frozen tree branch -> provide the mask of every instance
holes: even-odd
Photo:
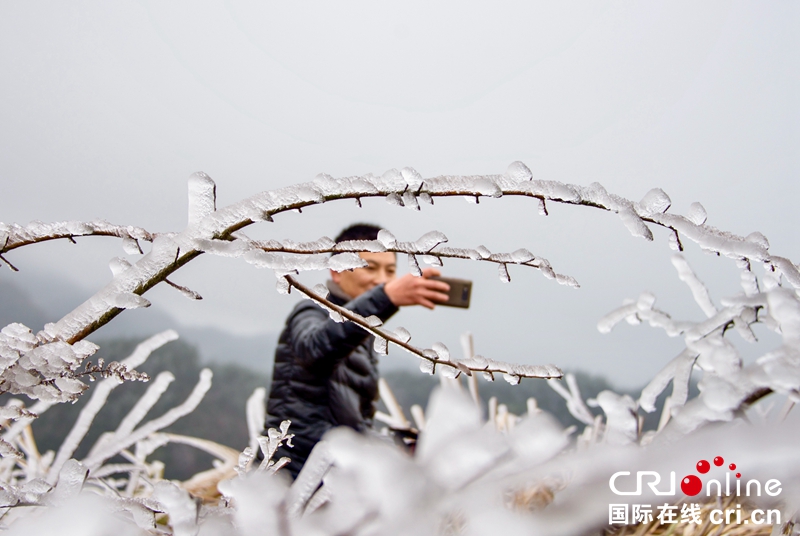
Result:
[[[139,227],[115,225],[102,220],[88,222],[71,221],[63,222],[45,223],[38,221],[32,222],[26,226],[0,223],[0,255],[20,247],[51,240],[67,239],[73,242],[75,237],[88,236],[105,236],[123,238],[126,252],[131,253],[142,253],[138,240],[152,242],[155,235]]]
[[[295,288],[305,295],[325,308],[356,324],[376,337],[376,345],[379,345],[381,340],[390,342],[419,357],[430,365],[430,373],[434,373],[436,365],[446,370],[449,368],[455,378],[462,372],[470,376],[474,371],[489,375],[500,373],[516,379],[513,383],[517,383],[520,378],[560,378],[563,374],[561,370],[554,365],[522,365],[512,364],[485,358],[478,355],[462,360],[450,359],[449,354],[444,346],[437,342],[432,349],[420,349],[408,343],[408,338],[400,338],[394,333],[375,325],[375,323],[334,303],[301,283],[288,274],[285,278],[290,286]]]

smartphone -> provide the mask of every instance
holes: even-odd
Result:
[[[449,295],[448,302],[438,303],[436,304],[440,305],[463,308],[469,308],[471,295],[472,281],[469,280],[443,277],[431,277],[431,279],[442,281],[446,283],[450,286]]]

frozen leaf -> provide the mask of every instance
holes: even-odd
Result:
[[[545,216],[549,215],[548,212],[546,204],[544,199],[540,198],[537,198],[537,204],[538,212],[540,215]]]
[[[397,338],[403,342],[407,342],[411,339],[411,335],[409,331],[402,327],[397,327],[394,331]]]
[[[487,259],[491,256],[491,252],[485,246],[481,245],[479,245],[476,249],[481,258],[486,259]]]
[[[325,285],[321,284],[316,284],[312,289],[313,292],[318,296],[324,299],[328,297],[329,293],[328,289]]]
[[[392,193],[386,196],[386,200],[389,204],[402,207],[404,204],[402,197],[396,193]]]
[[[492,382],[494,381],[494,375],[490,372],[487,371],[482,373],[483,378],[487,381]]]
[[[505,176],[512,180],[517,181],[527,181],[532,180],[532,172],[523,162],[519,161],[515,161],[510,164],[505,172]]]
[[[289,294],[290,290],[290,284],[287,278],[282,276],[278,276],[276,283],[276,287],[277,291],[281,294]]]
[[[493,197],[497,198],[502,196],[502,191],[500,187],[491,179],[487,177],[481,177],[475,181],[474,186],[475,190],[482,195],[487,196]]]
[[[421,192],[417,197],[418,201],[420,202],[424,202],[430,205],[434,205],[433,198],[426,192]]]
[[[701,203],[695,202],[690,205],[689,210],[687,214],[687,218],[696,225],[702,225],[706,222],[707,218],[707,214],[705,209]]]
[[[388,340],[381,337],[376,336],[374,342],[373,347],[375,352],[380,355],[388,355]]]
[[[415,195],[412,191],[409,190],[404,193],[402,197],[402,204],[407,208],[414,210],[420,210],[419,204]]]
[[[379,327],[383,325],[383,321],[375,315],[371,315],[365,319],[368,324],[372,327]]]
[[[424,251],[429,252],[438,245],[447,242],[448,238],[442,233],[438,231],[432,231],[425,234],[415,242],[415,247],[420,251]]]
[[[405,167],[400,172],[404,180],[409,187],[409,189],[415,191],[419,189],[423,182],[422,176],[414,169],[410,167]]]
[[[410,253],[409,252],[408,259],[409,269],[410,273],[416,276],[421,276],[422,273],[415,255]]]
[[[667,211],[671,204],[671,200],[664,191],[658,188],[656,188],[649,191],[636,206],[638,212],[643,216],[650,216],[663,213]]]
[[[503,373],[503,377],[509,384],[514,385],[518,385],[520,382],[520,376],[511,374]]]
[[[141,254],[142,252],[138,242],[136,239],[129,237],[124,237],[122,245],[123,246],[123,250],[126,254],[131,255]]]
[[[437,266],[442,266],[443,264],[441,258],[437,256],[433,255],[422,255],[421,257],[423,262],[428,265]]]
[[[345,252],[341,253],[337,253],[330,257],[327,264],[330,269],[338,272],[367,266],[367,262],[356,253],[350,252]]]
[[[499,277],[502,282],[507,283],[511,281],[511,279],[507,267],[506,263],[502,263],[498,265],[498,273]]]
[[[458,369],[448,365],[439,365],[439,371],[442,376],[446,378],[452,379],[457,378],[460,373]]]
[[[761,233],[756,231],[756,232],[751,233],[744,239],[747,241],[756,244],[765,250],[769,249],[769,242],[767,238]]]
[[[435,353],[438,360],[445,361],[449,361],[450,357],[449,349],[442,343],[438,342],[434,342],[432,345],[432,349]]]
[[[377,239],[385,248],[389,249],[394,248],[397,244],[396,239],[392,233],[384,229],[382,229],[378,232]]]
[[[434,372],[434,363],[425,359],[421,359],[419,367],[421,372],[432,375]]]
[[[522,248],[516,250],[510,254],[513,261],[517,263],[525,263],[534,260],[535,256],[527,249]]]

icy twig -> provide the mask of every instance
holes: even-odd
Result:
[[[82,461],[92,471],[101,465],[103,461],[125,449],[144,438],[171,424],[180,418],[192,412],[202,400],[211,385],[212,373],[209,369],[202,369],[200,379],[187,399],[180,405],[170,410],[160,417],[150,421],[125,437],[116,438],[106,444],[96,452]]]
[[[340,306],[321,296],[298,281],[293,276],[285,276],[290,285],[327,309],[335,312],[372,334],[396,345],[421,358],[434,366],[449,367],[456,370],[458,375],[462,372],[470,375],[474,372],[479,372],[487,374],[500,373],[519,378],[560,378],[564,375],[561,370],[554,365],[516,365],[475,356],[470,360],[459,361],[440,358],[438,353],[430,349],[423,350],[411,345],[388,331],[372,325],[364,318]]]
[[[138,245],[138,240],[152,242],[156,235],[138,227],[117,225],[101,220],[86,222],[73,221],[44,223],[36,220],[25,226],[0,223],[0,235],[4,244],[0,249],[1,254],[26,245],[59,239],[68,239],[74,242],[73,238],[83,236],[107,236],[125,239],[132,241]]]

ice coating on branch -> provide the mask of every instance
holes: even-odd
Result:
[[[479,245],[476,249],[476,250],[482,259],[487,259],[491,257],[491,253],[489,249],[482,245]]]
[[[189,177],[188,184],[188,197],[189,201],[188,212],[188,224],[191,226],[195,225],[204,218],[216,211],[216,187],[214,181],[206,174],[202,172],[196,172]]]
[[[629,395],[619,395],[611,391],[603,390],[596,398],[596,404],[601,407],[606,416],[606,423],[605,442],[614,445],[622,445],[635,442],[638,436],[638,419],[636,413],[636,404]]]
[[[117,276],[117,275],[122,273],[126,270],[131,267],[131,264],[125,259],[118,257],[114,257],[109,262],[109,267],[111,271],[113,276]]]
[[[342,251],[371,252],[382,252],[386,251],[386,247],[378,240],[353,240],[351,241],[343,241],[331,247],[335,250]]]
[[[158,502],[169,517],[169,521],[175,536],[191,536],[197,533],[197,527],[198,505],[188,492],[178,487],[175,483],[161,480],[154,487],[152,499]]]
[[[680,280],[687,284],[690,289],[695,300],[707,317],[711,317],[717,313],[717,309],[712,302],[707,288],[697,277],[688,264],[682,255],[677,254],[672,256],[672,263],[678,272]]]
[[[511,180],[516,181],[527,181],[532,180],[532,172],[522,161],[515,161],[510,164],[506,170],[505,176]]]
[[[695,202],[691,204],[687,213],[687,219],[693,223],[698,226],[702,225],[706,222],[707,218],[707,214],[705,209],[701,203]]]
[[[130,292],[125,293],[119,293],[111,294],[108,299],[108,303],[113,306],[123,309],[128,309],[145,308],[151,305],[149,301],[141,296]]]
[[[584,402],[575,378],[574,374],[569,373],[565,376],[567,387],[566,389],[562,383],[554,379],[547,380],[548,385],[566,401],[568,411],[577,419],[587,425],[592,425],[594,421],[594,417]]]
[[[59,502],[78,494],[81,490],[88,474],[88,470],[86,466],[76,460],[68,460],[63,466],[58,474],[58,480],[52,495],[53,501]]]
[[[438,231],[430,231],[419,238],[413,245],[419,250],[429,252],[438,245],[447,242],[448,238],[442,233]]]
[[[747,241],[756,244],[765,250],[768,250],[770,246],[767,238],[761,233],[756,231],[749,234],[745,239]]]
[[[671,205],[671,200],[664,191],[659,188],[654,188],[649,191],[635,207],[637,212],[642,216],[650,216],[654,214],[665,213]]]

